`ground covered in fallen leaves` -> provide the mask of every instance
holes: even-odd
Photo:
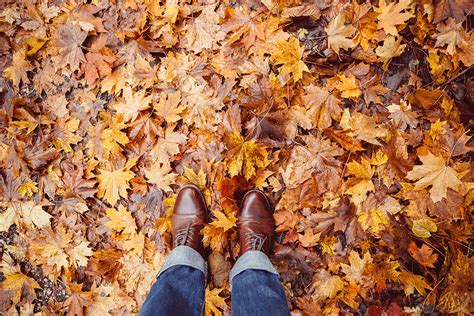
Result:
[[[177,191],[182,184],[195,183],[203,190],[211,211],[211,222],[203,229],[204,243],[212,249],[209,259],[211,277],[206,293],[206,314],[230,314],[229,271],[239,251],[235,226],[239,200],[247,189],[256,187],[266,192],[275,205],[276,243],[272,260],[279,271],[291,310],[298,314],[353,313],[375,315],[386,313],[474,312],[472,233],[473,177],[470,129],[474,111],[472,4],[470,0],[332,1],[261,1],[58,0],[3,0],[0,4],[0,98],[1,102],[0,183],[0,312],[13,315],[37,312],[74,315],[137,314],[170,248],[170,214]]]

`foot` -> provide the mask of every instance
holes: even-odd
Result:
[[[202,243],[202,238],[201,231],[207,221],[207,209],[204,197],[198,187],[194,185],[187,185],[182,187],[177,196],[174,206],[172,217],[172,230],[173,248],[182,245],[189,246],[203,255],[204,249]]]
[[[274,221],[272,208],[267,198],[264,193],[258,190],[253,190],[246,193],[241,204],[237,226],[241,247],[241,255],[250,250],[262,251],[268,256],[270,255],[272,244],[272,239],[275,225]]]

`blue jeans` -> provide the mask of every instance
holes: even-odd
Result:
[[[191,248],[184,246],[179,246],[172,251],[166,260],[140,311],[140,316],[159,315],[203,315],[204,309],[205,285],[205,275],[207,275],[207,265],[203,258]],[[249,251],[239,258],[230,273],[230,278],[232,294],[232,315],[290,315],[284,291],[279,281],[278,274],[268,258],[263,252],[255,251]]]

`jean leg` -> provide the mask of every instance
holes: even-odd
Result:
[[[232,293],[232,315],[245,316],[250,315],[263,316],[267,315],[271,316],[290,315],[285,294],[277,272],[269,259],[263,252],[257,251],[249,251],[240,257],[230,272],[230,277]]]
[[[158,315],[202,315],[204,310],[205,286],[205,278],[207,274],[207,266],[206,262],[198,252],[192,248],[185,246],[178,246],[170,252],[161,269],[154,284],[151,289],[140,311],[139,315],[143,316]]]
[[[175,265],[160,274],[152,287],[139,313],[140,316],[163,315],[191,315],[195,316],[203,314],[204,307],[205,285],[204,273],[197,269],[188,266],[180,265]]]

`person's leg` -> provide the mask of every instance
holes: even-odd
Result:
[[[290,315],[284,291],[280,283],[278,274],[268,257],[271,252],[274,227],[274,219],[271,204],[263,192],[256,190],[251,190],[244,197],[239,212],[239,217],[237,225],[241,249],[241,255],[230,272],[230,279],[232,291],[232,315],[269,315],[273,316],[284,315]]]
[[[232,292],[232,315],[270,315],[274,316],[283,315],[290,315],[285,294],[283,289],[279,280],[278,274],[266,254],[260,251],[246,251],[238,260],[231,271],[230,277]]]
[[[140,316],[159,315],[202,315],[204,308],[205,286],[205,278],[207,267],[206,262],[198,252],[191,248],[186,246],[178,246],[170,253],[165,262],[140,311]]]
[[[155,282],[140,311],[140,315],[202,315],[204,308],[205,286],[205,278],[207,274],[207,265],[203,257],[204,251],[201,232],[207,220],[207,209],[204,197],[196,185],[186,185],[179,191],[173,208],[171,232],[174,248],[168,256]]]

